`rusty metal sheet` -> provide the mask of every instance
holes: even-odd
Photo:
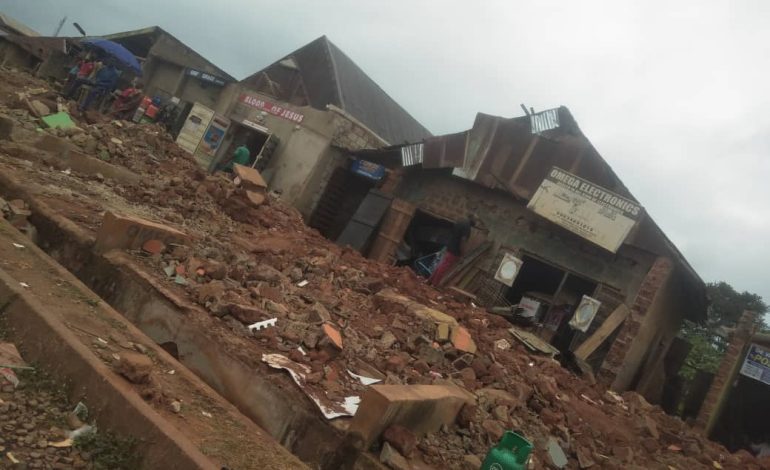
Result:
[[[452,134],[426,139],[423,160],[423,168],[429,169],[434,168],[447,168],[460,167],[464,166],[466,146],[468,131]]]

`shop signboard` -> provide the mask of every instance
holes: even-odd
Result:
[[[751,344],[747,353],[740,371],[742,375],[749,377],[764,383],[770,385],[770,350],[755,344]]]
[[[212,84],[219,86],[224,86],[226,83],[224,79],[212,74],[207,73],[199,70],[188,68],[186,72],[187,75],[198,79],[204,82]]]
[[[527,206],[532,211],[570,231],[614,253],[619,249],[631,230],[642,215],[643,208],[637,203],[557,167],[552,167]]]
[[[242,94],[239,101],[251,107],[264,111],[268,113],[299,124],[304,120],[304,115],[287,108],[253,95],[246,94]]]
[[[365,160],[356,159],[351,164],[351,171],[354,173],[376,181],[381,180],[385,175],[385,167]]]
[[[187,152],[193,154],[197,147],[210,123],[214,117],[214,111],[207,107],[199,103],[195,103],[190,111],[180,132],[176,139],[176,143]]]

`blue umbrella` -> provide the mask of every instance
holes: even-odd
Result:
[[[82,41],[82,43],[90,45],[100,49],[113,57],[132,69],[140,75],[141,75],[141,66],[135,55],[123,46],[115,42],[104,39],[87,39]]]

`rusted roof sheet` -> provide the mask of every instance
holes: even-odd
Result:
[[[445,135],[438,138],[427,138],[424,143],[425,148],[424,151],[423,168],[437,168],[462,167],[464,164],[468,133],[468,131],[458,133]]]

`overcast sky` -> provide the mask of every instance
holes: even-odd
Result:
[[[770,41],[770,1],[752,1],[500,1],[345,1],[163,0],[0,0],[0,9],[46,35],[51,35],[61,17],[68,16],[62,35],[78,35],[70,22],[77,21],[92,36],[158,24],[239,79],[325,33],[386,91],[435,135],[469,129],[477,111],[513,118],[521,115],[520,102],[539,110],[564,105],[570,109],[586,135],[706,281],[725,280],[739,290],[757,292],[770,302],[770,219],[766,205],[770,200]]]

